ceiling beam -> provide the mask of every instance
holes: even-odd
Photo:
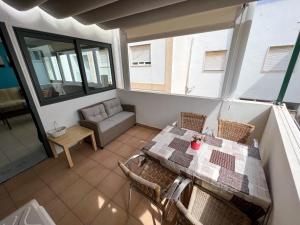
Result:
[[[166,20],[193,14],[206,11],[237,5],[246,2],[250,2],[254,0],[213,0],[215,1],[209,0],[189,0],[184,2],[152,10],[134,15],[125,17],[118,19],[96,24],[104,29],[108,29],[123,28],[125,29],[133,27],[140,26],[154,22],[158,22]]]
[[[59,19],[80,14],[97,8],[101,8],[112,3],[114,3],[118,1],[119,0],[84,0],[86,1],[78,0],[50,0],[39,6],[42,8],[42,9],[54,17]]]
[[[37,6],[38,6],[43,3],[47,1],[48,0],[2,0],[6,3],[12,7],[20,11],[25,11]]]
[[[167,6],[186,1],[187,0],[131,0],[129,1],[121,0],[105,6],[96,8],[93,10],[88,11],[84,13],[74,16],[75,19],[84,24],[89,24],[100,23],[113,20],[143,12]]]

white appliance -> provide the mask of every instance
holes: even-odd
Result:
[[[0,222],[0,225],[55,225],[54,221],[52,219],[43,207],[39,205],[37,201],[34,199],[29,202],[8,216]]]

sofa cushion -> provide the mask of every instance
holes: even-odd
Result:
[[[89,120],[95,122],[100,122],[108,118],[108,116],[102,103],[91,107],[85,108],[81,110],[85,120]]]
[[[122,111],[114,115],[107,119],[100,122],[99,125],[101,132],[105,132],[115,126],[130,118],[135,116],[135,114],[131,112]]]
[[[109,117],[110,117],[122,111],[123,111],[121,104],[119,99],[115,98],[104,102],[103,103],[105,107],[105,109]]]

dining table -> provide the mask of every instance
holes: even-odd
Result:
[[[158,160],[165,167],[177,173],[183,173],[192,177],[196,184],[200,185],[208,190],[229,201],[238,208],[245,213],[254,221],[260,218],[265,218],[269,211],[271,204],[271,200],[267,183],[261,160],[259,148],[216,137],[207,135],[203,135],[201,146],[198,150],[191,149],[191,141],[194,135],[200,134],[198,132],[174,126],[167,126],[162,131],[143,147],[142,151],[149,156]]]

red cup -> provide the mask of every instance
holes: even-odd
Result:
[[[191,144],[191,148],[194,150],[199,150],[199,149],[201,145],[201,143],[200,142],[192,141]]]

